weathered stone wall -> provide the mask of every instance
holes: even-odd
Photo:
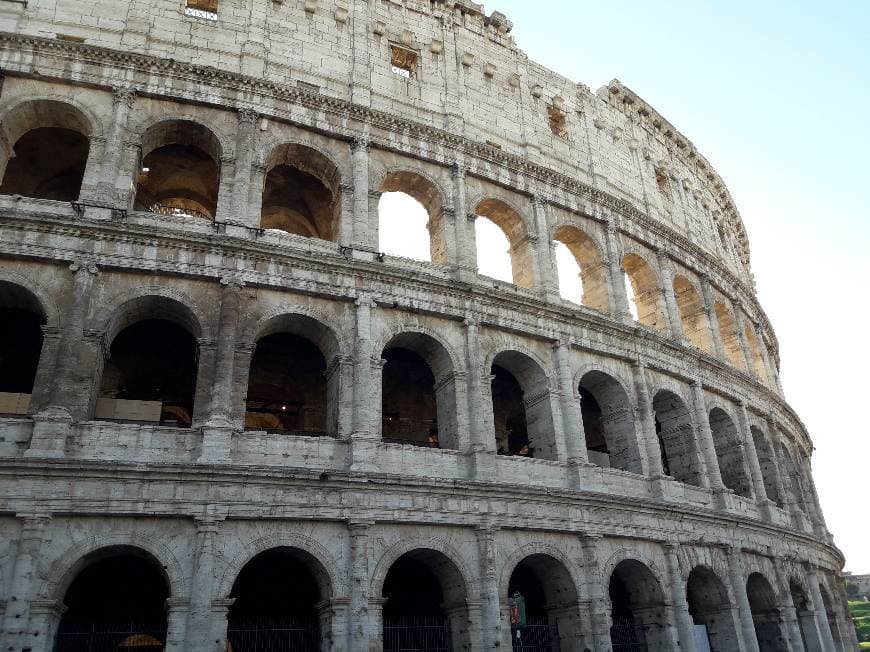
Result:
[[[90,147],[77,203],[0,194],[0,308],[21,300],[43,319],[43,345],[28,414],[0,417],[0,542],[0,642],[6,650],[51,650],[66,590],[94,555],[134,548],[160,565],[170,588],[168,650],[224,650],[231,588],[244,564],[262,551],[284,547],[307,552],[324,570],[329,595],[320,612],[328,650],[380,650],[382,586],[391,564],[411,550],[437,551],[451,571],[451,626],[470,650],[509,646],[508,583],[516,565],[530,558],[564,599],[553,607],[564,650],[610,649],[609,578],[644,567],[658,587],[656,649],[693,649],[687,590],[723,597],[722,649],[757,650],[748,581],[760,575],[773,589],[778,631],[789,649],[847,650],[851,640],[838,576],[843,560],[824,524],[810,472],[811,440],[779,388],[776,339],[752,289],[745,232],[721,180],[686,139],[617,82],[595,95],[529,61],[510,38],[507,20],[469,3],[221,0],[216,21],[186,17],[181,0],[136,0],[119,11],[115,3],[32,0],[25,5],[0,1],[0,175],[17,140],[31,129],[57,126],[87,135]],[[110,344],[125,327],[152,317],[172,321],[196,338],[198,368],[191,429],[96,419],[95,409]],[[251,359],[258,340],[276,332],[305,337],[326,360],[327,436],[296,436],[244,428]],[[181,125],[188,125],[221,172],[214,219],[131,210],[142,158]],[[382,441],[382,354],[394,344],[419,353],[434,376],[440,449]],[[334,201],[335,231],[330,241],[259,228],[264,178],[276,161],[289,158],[324,182]],[[378,254],[378,200],[383,191],[405,189],[429,209],[433,263]],[[508,370],[519,382],[535,457],[497,455],[492,394],[493,364]],[[474,215],[496,220],[511,240],[516,285],[476,274]],[[582,268],[585,306],[559,298],[553,239],[567,241]],[[608,453],[587,450],[580,387],[595,397]],[[406,80],[390,70],[390,43],[418,52],[416,75]],[[640,324],[629,315],[624,272],[638,292]],[[792,584],[806,593],[813,608],[796,615]],[[563,117],[566,137],[554,134],[549,121]],[[826,618],[819,587],[832,605]]]

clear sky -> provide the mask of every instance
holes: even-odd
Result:
[[[847,571],[870,573],[870,522],[867,507],[870,472],[870,430],[867,411],[870,404],[870,313],[868,309],[870,216],[864,195],[870,185],[870,0],[827,2],[736,0],[725,2],[622,0],[499,0],[487,2],[486,11],[501,10],[514,22],[514,36],[530,58],[595,90],[616,77],[646,100],[692,141],[724,178],[747,225],[759,297],[779,337],[786,397],[805,422],[816,445],[814,473],[828,525],[847,558]]]

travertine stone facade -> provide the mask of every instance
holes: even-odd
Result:
[[[132,553],[157,567],[167,586],[165,649],[224,652],[238,575],[259,554],[281,549],[304,561],[316,584],[321,650],[383,650],[385,587],[392,566],[410,558],[426,566],[439,583],[454,651],[510,647],[509,593],[518,566],[535,575],[546,593],[545,616],[561,650],[609,650],[618,622],[614,581],[628,587],[630,607],[650,650],[696,650],[695,625],[704,624],[713,650],[853,650],[857,645],[844,606],[841,555],[826,528],[810,474],[810,435],[781,393],[776,336],[754,294],[746,230],[722,180],[691,143],[644,101],[615,80],[596,94],[534,63],[513,43],[509,19],[466,0],[220,0],[215,5],[179,0],[0,0],[0,177],[24,184],[32,158],[22,148],[40,128],[64,132],[53,153],[75,152],[75,137],[84,137],[81,178],[72,202],[50,199],[46,184],[0,193],[0,308],[33,315],[41,324],[41,348],[31,390],[1,393],[0,490],[0,650],[52,650],[75,579],[95,561]],[[133,412],[110,388],[119,337],[147,320],[163,320],[191,337],[195,380],[190,409],[175,420]],[[278,335],[322,363],[323,398],[290,428],[251,428],[252,362],[264,339]],[[434,417],[429,446],[392,440],[385,390],[396,348],[419,356],[431,375]],[[429,210],[433,262],[417,262],[378,253],[378,200],[392,190],[409,193]],[[475,217],[487,216],[505,231],[511,245],[513,285],[477,274]],[[567,244],[582,270],[583,306],[559,298],[554,242]],[[278,172],[303,194],[311,215],[279,205]],[[510,453],[511,408],[522,408],[529,440],[520,455]],[[186,190],[161,204],[163,168]],[[183,171],[170,165],[181,155],[192,157]]]

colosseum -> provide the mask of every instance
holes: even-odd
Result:
[[[536,64],[516,45],[506,15],[460,0],[0,0],[0,650],[11,652],[185,651],[198,652],[614,651],[831,652],[857,649],[839,576],[844,561],[825,525],[811,475],[812,441],[780,388],[778,340],[755,295],[746,230],[723,180],[689,140],[644,100],[616,80],[596,92]],[[385,193],[405,193],[428,213],[426,261],[383,253],[379,208]],[[481,222],[494,223],[509,243],[512,283],[478,273]],[[583,294],[563,299],[555,256],[564,247],[576,262]]]

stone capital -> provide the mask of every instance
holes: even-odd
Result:
[[[368,151],[370,147],[370,139],[365,135],[358,135],[360,136],[355,136],[351,139],[350,144],[351,149],[353,153],[364,151]]]
[[[245,107],[238,110],[237,117],[239,125],[251,125],[255,124],[260,114],[252,108]]]
[[[97,265],[93,261],[79,260],[78,259],[69,264],[69,270],[75,274],[81,272],[90,274],[94,276],[98,275],[100,271]]]
[[[124,105],[128,108],[132,108],[135,101],[138,90],[134,87],[126,86],[121,86],[113,88],[113,105]]]

